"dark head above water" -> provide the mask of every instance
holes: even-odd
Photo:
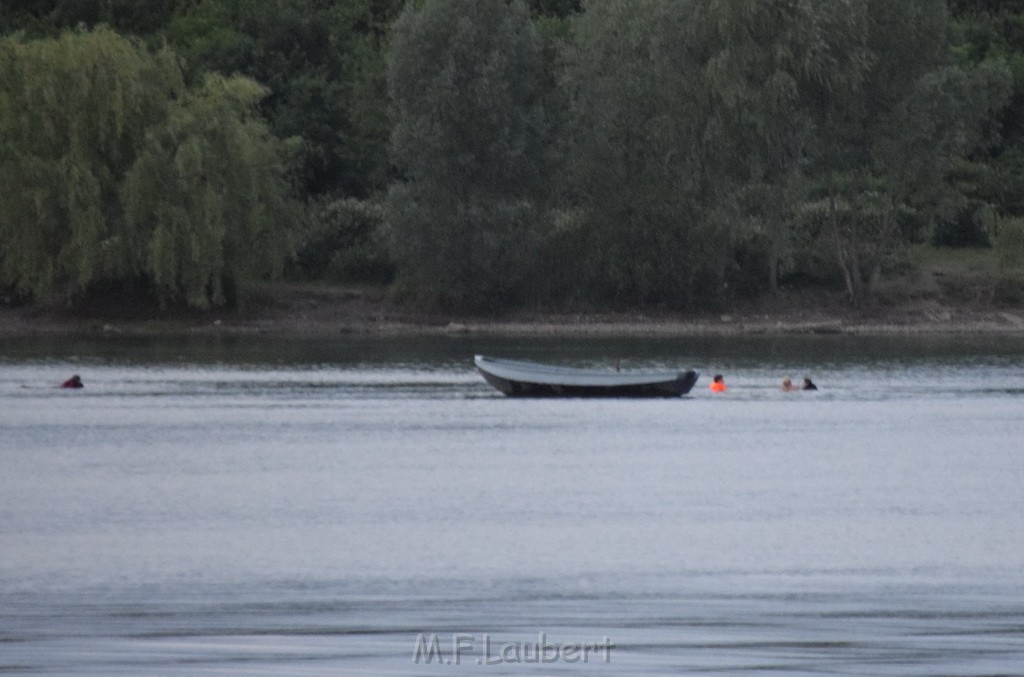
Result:
[[[72,389],[85,387],[80,376],[76,374],[61,384],[60,388],[72,388]]]

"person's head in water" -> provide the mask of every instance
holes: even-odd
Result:
[[[713,392],[726,392],[726,386],[724,382],[724,377],[720,374],[716,374],[713,378],[712,382],[710,385],[710,390]]]
[[[804,378],[802,388],[804,390],[818,390],[817,386],[808,378]]]
[[[782,381],[782,387],[781,385],[783,391],[790,391],[795,390],[790,377],[785,377]]]
[[[63,388],[80,388],[84,387],[80,376],[76,374],[69,379],[60,385]]]

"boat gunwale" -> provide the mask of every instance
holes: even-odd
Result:
[[[622,387],[634,385],[645,386],[676,382],[687,377],[688,371],[676,372],[672,371],[656,372],[616,372],[600,370],[565,367],[476,355],[473,360],[477,368],[500,378],[508,380],[542,385],[580,387]]]

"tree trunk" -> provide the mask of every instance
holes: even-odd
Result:
[[[866,296],[873,295],[881,274],[882,261],[887,249],[891,246],[896,228],[895,203],[891,195],[887,195],[885,201],[885,207],[882,212],[882,226],[878,241],[875,248],[875,255],[870,275],[866,282]]]
[[[857,272],[855,255],[848,255],[845,250],[842,237],[839,230],[837,205],[835,195],[831,194],[830,199],[829,220],[836,250],[837,260],[842,271],[850,300],[856,302],[858,285],[856,280]]]
[[[773,202],[766,208],[769,230],[769,291],[774,296],[778,295],[779,263],[782,251],[782,243],[784,236],[784,219],[782,206],[785,197],[781,188],[777,184],[770,194]]]

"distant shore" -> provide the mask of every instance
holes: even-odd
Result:
[[[1024,309],[944,303],[933,299],[855,309],[841,299],[819,293],[795,294],[717,314],[691,314],[661,310],[645,312],[569,313],[520,311],[497,318],[450,315],[413,310],[393,304],[384,290],[304,284],[279,283],[262,290],[257,300],[244,311],[221,310],[205,313],[132,314],[129,309],[89,313],[29,307],[0,307],[0,338],[72,335],[109,336],[261,336],[283,338],[326,338],[349,335],[376,336],[411,336],[468,335],[542,337],[714,337],[772,335],[1000,335],[1024,337]]]

